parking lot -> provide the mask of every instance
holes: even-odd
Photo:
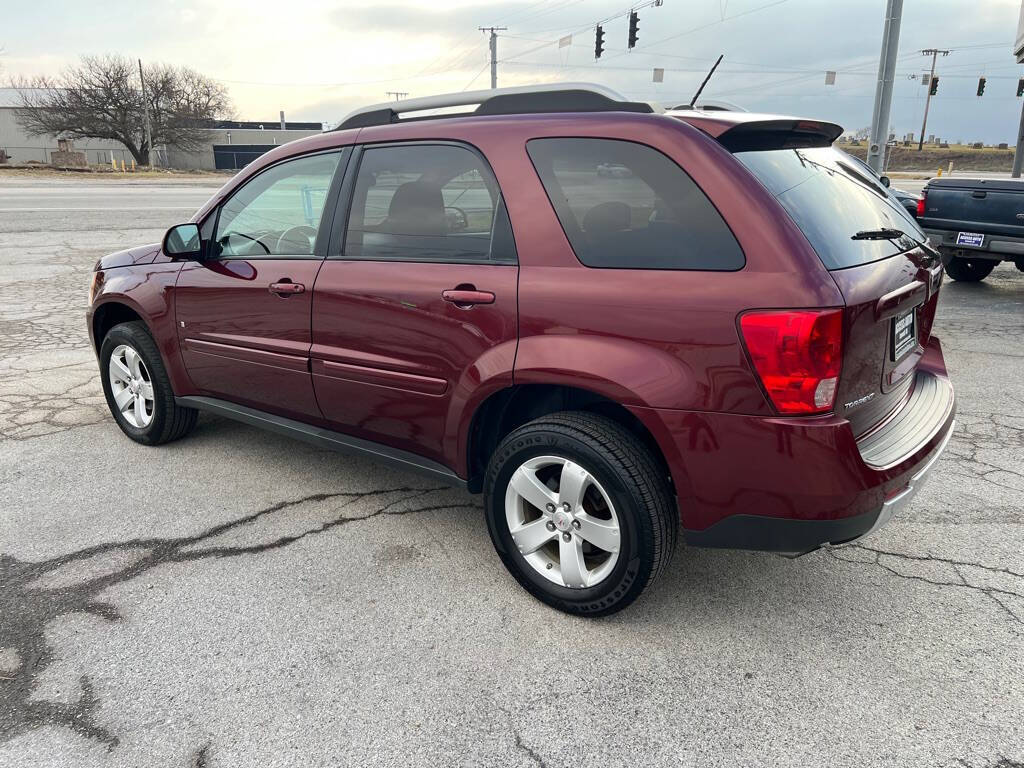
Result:
[[[0,177],[0,766],[214,766],[441,765],[961,766],[1011,768],[1024,762],[1024,274],[1004,263],[982,284],[944,284],[936,327],[959,398],[956,434],[912,508],[865,542],[792,560],[769,554],[679,549],[668,573],[633,607],[608,619],[584,620],[557,613],[531,598],[504,570],[488,539],[479,499],[395,470],[205,415],[190,438],[153,450],[124,438],[107,412],[84,322],[89,272],[100,255],[160,238],[167,226],[186,220],[224,179],[170,182]]]

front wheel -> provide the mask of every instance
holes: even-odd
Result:
[[[176,406],[172,388],[157,347],[145,326],[140,321],[115,325],[104,338],[100,350],[101,378],[105,397],[111,412],[122,431],[131,439],[147,445],[162,444],[182,437],[194,427],[198,414],[197,410]]]
[[[539,418],[508,434],[489,462],[484,491],[487,523],[494,546],[508,570],[527,591],[557,609],[578,615],[599,616],[614,613],[631,604],[669,563],[678,535],[678,512],[664,472],[641,440],[610,418],[583,412],[565,412]]]
[[[997,261],[989,259],[953,257],[945,267],[946,273],[954,280],[965,282],[979,282],[988,276],[995,268]]]

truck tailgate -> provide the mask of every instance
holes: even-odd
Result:
[[[923,229],[973,232],[1024,238],[1024,182],[1007,180],[975,179],[941,179],[930,182],[926,189],[924,215],[918,220]]]

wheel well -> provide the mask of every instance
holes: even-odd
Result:
[[[114,302],[108,302],[100,306],[95,310],[93,318],[93,337],[97,353],[101,346],[104,338],[111,328],[121,323],[137,321],[144,322],[139,314],[126,305]]]
[[[648,448],[671,483],[670,472],[661,450],[653,436],[636,416],[619,403],[587,390],[557,385],[530,384],[510,387],[493,394],[478,407],[471,424],[468,448],[468,488],[476,494],[482,490],[484,473],[490,457],[503,438],[517,428],[533,420],[552,413],[570,410],[597,413],[613,419],[639,438]]]

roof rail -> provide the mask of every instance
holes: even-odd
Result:
[[[453,93],[395,101],[367,106],[350,113],[334,130],[384,125],[411,120],[434,119],[461,116],[499,115],[541,113],[617,111],[622,112],[651,113],[655,111],[648,103],[630,102],[613,90],[600,85],[588,83],[552,83],[548,84]],[[464,112],[400,118],[401,114],[454,107],[475,107]]]

